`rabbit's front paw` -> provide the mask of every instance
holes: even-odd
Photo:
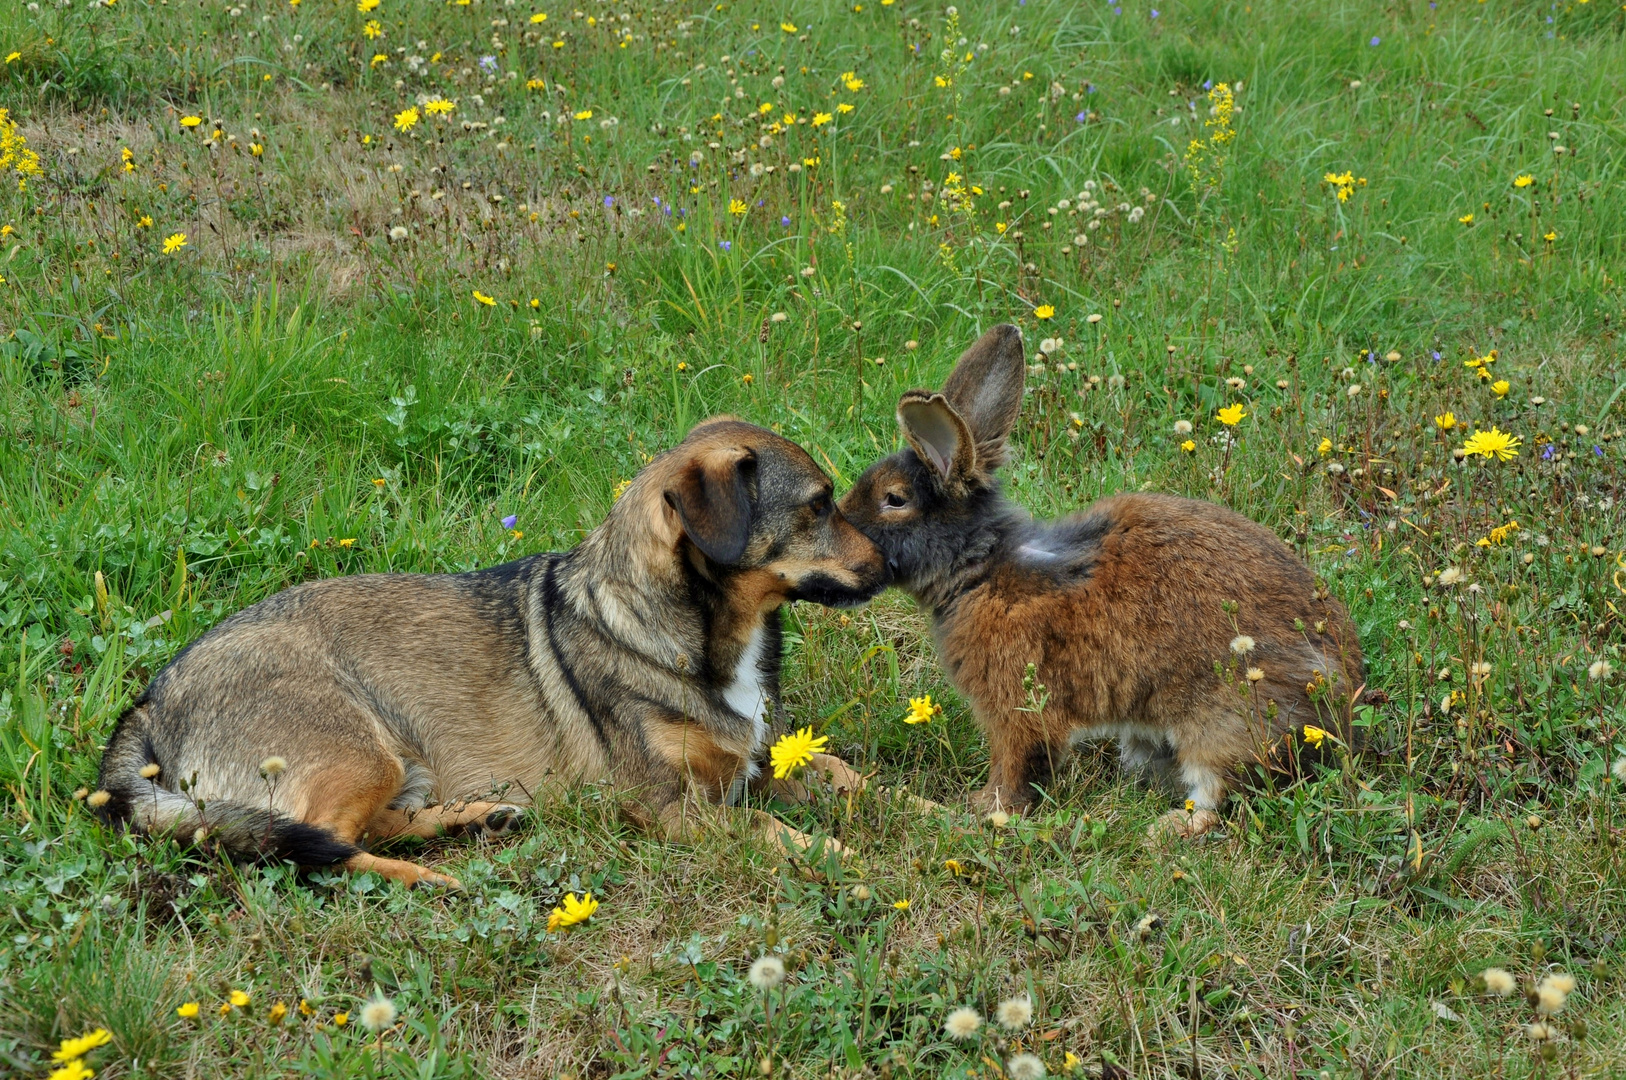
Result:
[[[968,799],[971,809],[976,813],[984,816],[998,812],[1013,814],[1023,814],[1031,804],[1031,796],[1022,799],[1011,788],[991,783],[982,789],[971,794]]]
[[[1221,822],[1219,814],[1215,811],[1207,809],[1198,809],[1190,811],[1180,809],[1169,811],[1156,820],[1148,829],[1148,835],[1156,840],[1173,836],[1184,839],[1195,838],[1219,826]]]

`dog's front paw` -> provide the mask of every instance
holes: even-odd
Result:
[[[1221,825],[1221,818],[1216,811],[1208,809],[1183,810],[1170,810],[1157,819],[1148,829],[1148,835],[1154,839],[1176,838],[1194,839]]]
[[[529,815],[525,808],[504,804],[492,809],[480,822],[480,839],[493,839],[511,835],[523,829],[529,820]]]

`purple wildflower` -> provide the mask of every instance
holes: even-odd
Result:
[[[488,55],[480,58],[479,63],[480,67],[488,72],[497,70],[497,62],[495,56]]]
[[[731,251],[731,241],[725,239],[719,241],[719,246],[723,251]]]
[[[613,196],[607,195],[603,197],[603,205],[607,208],[613,207],[615,201]]]
[[[513,529],[517,522],[517,515],[512,514],[502,518],[500,522],[503,528],[508,529]]]
[[[1381,39],[1377,36],[1375,36],[1370,39],[1369,45],[1373,47],[1379,46]]]

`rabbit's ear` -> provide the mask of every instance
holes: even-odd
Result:
[[[1014,427],[1020,409],[1026,366],[1021,332],[1015,325],[1003,324],[989,330],[967,349],[959,359],[943,390],[944,396],[965,420],[974,440],[977,466],[989,471],[996,469],[1005,459],[1007,438]]]
[[[975,450],[970,432],[965,422],[943,395],[916,390],[904,393],[896,413],[905,437],[918,456],[932,468],[941,479],[952,484],[960,482],[976,465]]]

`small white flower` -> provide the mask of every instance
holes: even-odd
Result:
[[[1626,784],[1626,755],[1615,761],[1611,767],[1611,772],[1616,779],[1623,784]]]
[[[1235,637],[1230,643],[1230,651],[1239,656],[1243,656],[1253,651],[1256,646],[1256,642],[1251,636],[1243,634]]]
[[[1176,421],[1173,426],[1174,434],[1184,436],[1191,434],[1193,430],[1193,424],[1188,420],[1181,419]]]
[[[1246,678],[1249,682],[1256,683],[1260,681],[1264,678],[1264,672],[1259,667],[1249,667],[1246,672]]]
[[[1033,1010],[1031,1000],[1025,996],[1006,999],[1000,1003],[996,1012],[996,1017],[1000,1025],[1011,1032],[1027,1027],[1032,1020]]]
[[[389,231],[390,240],[399,241],[406,239],[409,235],[407,227],[398,225],[393,227]]]
[[[962,1041],[971,1037],[977,1032],[983,1020],[976,1010],[970,1007],[960,1007],[949,1013],[944,1024],[945,1033],[951,1040]]]
[[[276,755],[265,758],[260,764],[260,773],[266,777],[277,777],[288,768],[288,763],[285,758]]]
[[[1476,677],[1482,678],[1490,675],[1493,668],[1489,662],[1475,662],[1471,668],[1471,673]]]
[[[1454,586],[1464,580],[1465,574],[1461,569],[1454,567],[1448,567],[1440,571],[1437,578],[1437,584],[1442,587]]]
[[[757,959],[750,967],[748,977],[751,984],[760,991],[767,992],[779,986],[785,980],[786,970],[783,960],[776,955],[768,954]]]
[[[1590,664],[1587,670],[1589,678],[1593,681],[1605,681],[1613,674],[1613,666],[1607,659],[1600,659]]]
[[[1348,396],[1352,399],[1358,396],[1363,390],[1363,384],[1357,382],[1349,385],[1346,392]]]

